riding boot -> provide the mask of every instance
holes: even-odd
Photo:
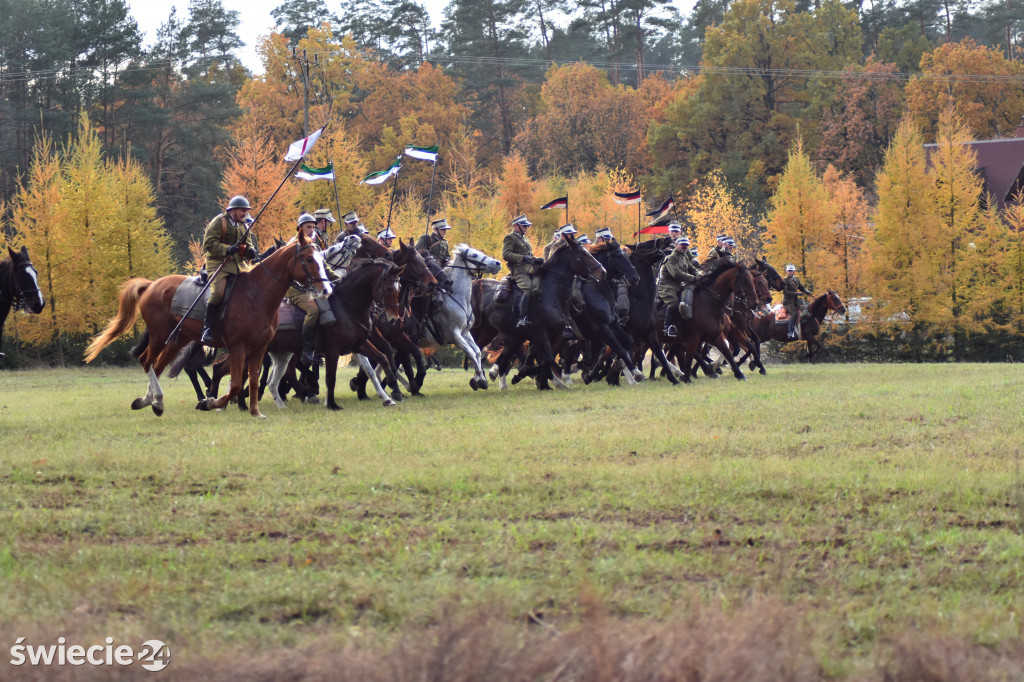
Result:
[[[212,328],[218,319],[222,302],[213,303],[208,301],[204,318],[204,324],[201,335],[200,341],[204,344],[211,344],[214,342]]]
[[[796,338],[795,327],[795,321],[794,316],[790,316],[788,323],[788,328],[787,339],[792,340]]]
[[[524,291],[519,301],[519,310],[520,316],[515,327],[522,327],[528,325],[528,320],[530,300],[531,297],[530,292]]]
[[[306,325],[302,327],[301,336],[302,349],[301,354],[301,359],[306,363],[311,365],[314,360],[314,340],[316,329],[316,325]]]
[[[667,305],[665,312],[665,320],[663,332],[663,335],[670,338],[674,338],[678,336],[678,329],[675,323],[679,315],[679,312],[677,306]]]

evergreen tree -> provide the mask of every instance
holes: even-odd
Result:
[[[272,10],[271,15],[277,23],[278,31],[286,37],[290,46],[296,46],[301,38],[305,36],[307,31],[311,27],[317,27],[326,22],[336,26],[340,20],[337,16],[330,11],[324,3],[319,0],[286,0],[281,4]]]

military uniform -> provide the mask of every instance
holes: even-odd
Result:
[[[693,284],[697,276],[697,271],[686,251],[674,250],[662,264],[659,276],[658,291],[658,298],[669,306],[674,308],[680,303],[680,295],[684,287]]]
[[[717,245],[710,249],[707,259],[703,262],[707,265],[720,258],[727,257],[731,258],[731,254],[729,254],[727,250]]]
[[[244,260],[253,258],[256,254],[256,247],[251,230],[245,240],[246,251],[244,255],[238,250],[230,258],[227,254],[229,247],[238,243],[247,228],[245,221],[236,222],[225,212],[211,220],[205,231],[203,244],[206,255],[206,270],[211,273],[224,264],[211,283],[208,304],[218,304],[222,301],[227,277],[239,273]]]
[[[510,277],[516,284],[519,289],[525,293],[533,294],[538,293],[539,279],[535,273],[533,250],[529,241],[525,236],[514,231],[504,237],[503,243],[502,256],[510,271]]]
[[[549,259],[552,254],[559,249],[565,246],[566,243],[564,239],[556,237],[543,248],[543,257],[545,260]]]
[[[812,293],[804,287],[796,275],[794,274],[784,278],[783,282],[784,286],[783,291],[783,306],[790,316],[791,320],[798,320],[802,303],[800,298],[802,294],[809,295]]]
[[[435,233],[422,235],[415,244],[415,248],[425,250],[443,265],[447,265],[449,261],[449,245],[446,239],[439,236]]]

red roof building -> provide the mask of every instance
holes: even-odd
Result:
[[[1016,129],[1016,137],[990,140],[974,141],[967,143],[976,153],[978,161],[977,169],[983,179],[983,191],[995,197],[1001,210],[1013,199],[1016,193],[1024,189],[1024,116],[1022,122]],[[924,149],[930,154],[936,144],[927,144]]]

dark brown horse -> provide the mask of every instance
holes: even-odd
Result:
[[[231,385],[228,393],[217,399],[207,399],[199,404],[200,410],[221,409],[242,389],[244,364],[248,364],[248,377],[251,386],[257,386],[264,353],[277,328],[277,310],[292,282],[314,288],[319,295],[329,295],[333,289],[327,280],[322,256],[303,235],[293,247],[282,248],[249,270],[236,275],[232,295],[227,303],[222,324],[214,332],[215,346],[228,348],[231,358]],[[149,379],[149,388],[145,397],[136,399],[132,404],[132,410],[150,406],[159,417],[164,412],[163,393],[158,378],[165,368],[190,341],[198,340],[202,329],[201,320],[186,317],[177,336],[168,343],[168,337],[181,317],[170,312],[174,293],[185,278],[181,275],[170,275],[154,281],[135,277],[123,285],[120,292],[118,313],[88,346],[85,358],[88,363],[96,358],[101,350],[130,329],[140,312],[150,333],[149,346],[140,354],[139,359]],[[255,417],[263,417],[259,410],[257,390],[250,390],[249,411]]]
[[[700,343],[705,342],[712,344],[729,363],[736,378],[741,380],[745,378],[730,350],[725,333],[730,322],[726,314],[726,309],[730,296],[735,294],[737,299],[743,299],[747,306],[757,306],[757,296],[751,274],[746,265],[725,259],[720,259],[711,265],[709,271],[698,280],[695,286],[692,318],[683,324],[677,339],[665,339],[683,350],[682,380],[688,383],[690,379],[690,366],[696,359]]]
[[[27,248],[23,246],[19,253],[8,247],[8,257],[0,261],[0,343],[2,343],[2,333],[7,318],[11,310],[23,309],[34,314],[41,313],[46,303],[39,286],[38,275],[30,260]],[[0,351],[0,359],[5,355]]]
[[[842,314],[846,313],[846,308],[837,293],[832,290],[828,290],[823,294],[817,297],[808,305],[808,317],[802,317],[800,326],[801,338],[807,342],[807,354],[804,359],[810,359],[821,349],[822,345],[816,338],[820,331],[822,322],[828,313],[833,311]],[[775,311],[767,315],[757,318],[754,324],[755,333],[763,341],[771,339],[787,343],[788,324],[777,322]]]

